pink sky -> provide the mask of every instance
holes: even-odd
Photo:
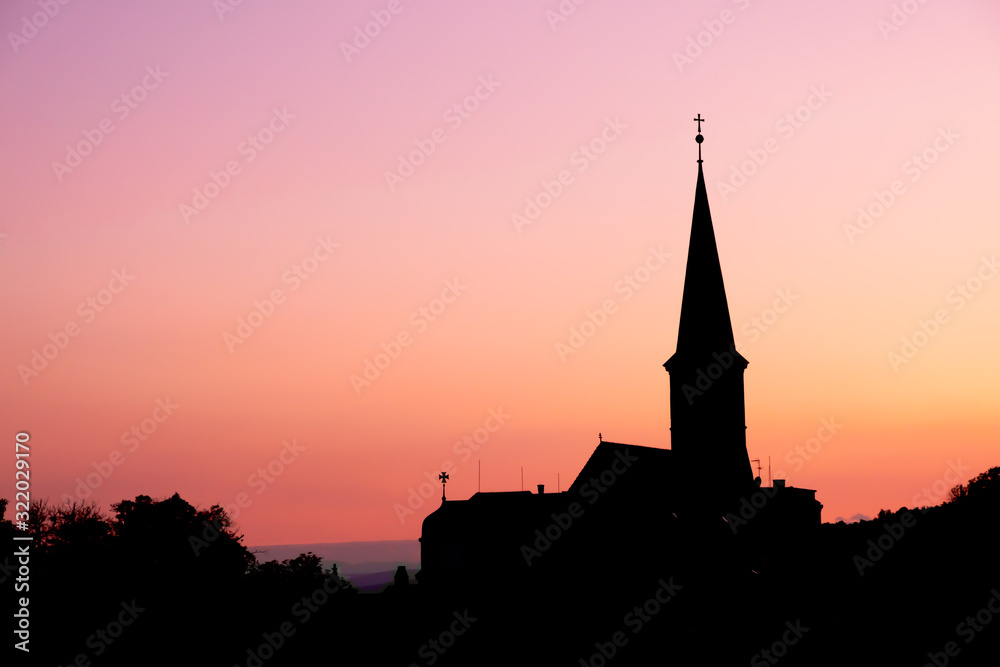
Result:
[[[603,434],[608,440],[668,448],[668,377],[660,365],[674,352],[696,173],[695,114],[705,117],[704,167],[734,328],[749,366],[746,373],[748,449],[796,486],[818,489],[825,520],[941,501],[935,493],[999,463],[1000,293],[995,175],[1000,136],[1000,6],[984,1],[914,4],[915,14],[893,14],[894,3],[853,1],[822,7],[792,2],[587,2],[559,22],[557,2],[242,3],[220,14],[221,1],[68,3],[49,18],[36,2],[17,0],[0,9],[4,203],[0,247],[5,324],[1,349],[2,433],[31,432],[33,496],[61,499],[98,467],[111,472],[86,494],[104,506],[128,496],[179,494],[199,506],[244,502],[237,519],[250,544],[416,538],[423,517],[437,507],[439,487],[401,518],[397,507],[451,459],[450,498],[474,494],[481,459],[484,490],[506,490],[543,484],[568,486]],[[614,310],[572,355],[558,347],[610,298]],[[355,52],[342,47],[378,17],[386,24]],[[23,371],[52,339],[47,364],[35,374]],[[529,224],[517,223],[531,200],[547,204]],[[368,360],[385,365],[368,385],[359,384]],[[484,440],[475,454],[454,446],[465,436]],[[376,356],[401,337],[406,343],[392,360]],[[399,160],[425,146],[411,174]],[[239,339],[240,317],[261,325]],[[857,227],[858,208],[874,215]],[[134,426],[145,440],[122,439]]]

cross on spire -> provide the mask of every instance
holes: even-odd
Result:
[[[701,118],[700,113],[693,120],[698,123],[698,133],[695,138],[695,139],[698,144],[698,163],[701,164],[702,162],[701,149],[701,145],[704,139],[701,133],[700,126],[701,122],[705,122],[705,119]]]
[[[449,478],[448,472],[441,472],[439,475],[439,479],[442,483],[442,501],[446,501],[445,492],[445,486]]]

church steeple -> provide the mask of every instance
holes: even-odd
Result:
[[[734,343],[734,339],[717,246],[707,195],[702,166],[699,160],[693,215],[681,309],[677,348],[678,352],[688,351],[728,349]]]
[[[702,167],[700,123],[705,121],[699,116],[694,119],[699,125],[699,134],[695,137],[699,147],[698,173],[676,351],[664,365],[670,376],[671,444],[689,474],[698,476],[703,482],[714,478],[724,494],[737,499],[753,480],[746,448],[743,372],[749,363],[735,350],[734,337]]]

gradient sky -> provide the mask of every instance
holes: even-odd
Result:
[[[792,485],[817,489],[825,520],[942,501],[944,489],[1000,463],[1000,394],[997,161],[1000,150],[1000,5],[984,0],[918,4],[852,0],[821,6],[788,0],[587,2],[561,17],[557,0],[473,3],[456,0],[267,3],[262,0],[69,3],[47,18],[37,2],[15,0],[0,8],[3,203],[0,244],[4,317],[0,370],[2,437],[31,433],[34,497],[86,496],[104,505],[142,493],[234,507],[249,544],[416,538],[423,517],[438,506],[440,487],[424,483],[451,460],[450,498],[474,494],[481,459],[483,491],[521,488],[568,486],[602,436],[620,442],[669,448],[668,377],[661,366],[675,346],[696,174],[695,114],[703,115],[705,173],[736,337],[746,359],[748,450]],[[614,310],[571,355],[558,347],[610,298]],[[367,386],[351,380],[377,360],[383,367]],[[528,225],[515,222],[532,201],[546,204]],[[476,453],[454,446],[465,437],[482,441]]]

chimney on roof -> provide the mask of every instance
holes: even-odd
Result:
[[[781,479],[774,479],[773,482],[773,486],[776,488],[785,488],[785,481],[787,480]]]
[[[544,494],[544,484],[541,484],[537,485],[537,491],[539,495]]]

